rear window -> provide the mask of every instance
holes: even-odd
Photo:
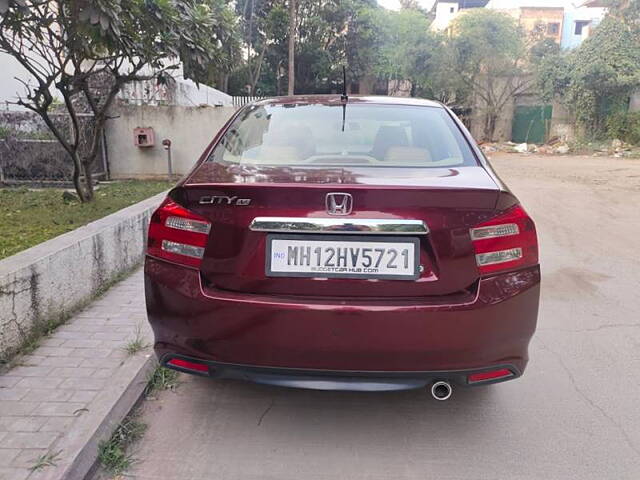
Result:
[[[310,166],[435,167],[448,167],[477,164],[471,151],[460,131],[444,109],[433,107],[399,106],[362,104],[332,105],[309,105],[288,104],[252,106],[244,110],[230,127],[210,156],[209,161],[230,164]]]

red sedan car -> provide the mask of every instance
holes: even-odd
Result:
[[[145,267],[146,300],[149,320],[155,333],[155,350],[162,364],[181,371],[219,378],[237,378],[278,385],[323,389],[390,390],[429,386],[435,398],[446,399],[451,395],[452,385],[482,385],[520,377],[528,361],[527,347],[536,327],[540,280],[536,226],[515,197],[493,171],[464,126],[448,108],[431,101],[404,98],[331,96],[291,96],[261,101],[242,108],[218,134],[192,170],[172,191],[151,218]]]

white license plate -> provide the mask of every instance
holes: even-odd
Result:
[[[266,275],[271,276],[382,279],[416,280],[418,276],[419,240],[414,238],[385,237],[367,238],[360,236],[336,236],[329,239],[325,236],[295,236],[274,234],[267,237]]]

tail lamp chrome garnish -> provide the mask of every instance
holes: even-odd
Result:
[[[470,230],[472,240],[478,240],[490,238],[502,237],[511,235],[515,235],[519,234],[519,229],[517,224],[512,223],[500,225],[474,228]]]
[[[196,220],[192,219],[173,216],[169,216],[165,222],[165,226],[176,229],[181,230],[204,234],[207,235],[209,234],[211,228],[211,224],[209,222]]]

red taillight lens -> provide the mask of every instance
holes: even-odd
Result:
[[[198,268],[201,263],[211,227],[211,223],[202,217],[188,210],[167,198],[154,213],[150,221],[148,239],[148,254],[177,263]]]
[[[475,249],[477,266],[481,274],[487,274],[499,271],[510,270],[538,264],[538,246],[535,226],[533,221],[520,205],[516,205],[490,220],[470,229],[470,235]]]
[[[194,362],[178,358],[173,358],[167,362],[168,365],[190,370],[206,373],[208,373],[208,366],[204,364]]]
[[[514,374],[508,369],[499,369],[491,371],[472,374],[467,377],[469,383],[491,380],[508,377]]]

